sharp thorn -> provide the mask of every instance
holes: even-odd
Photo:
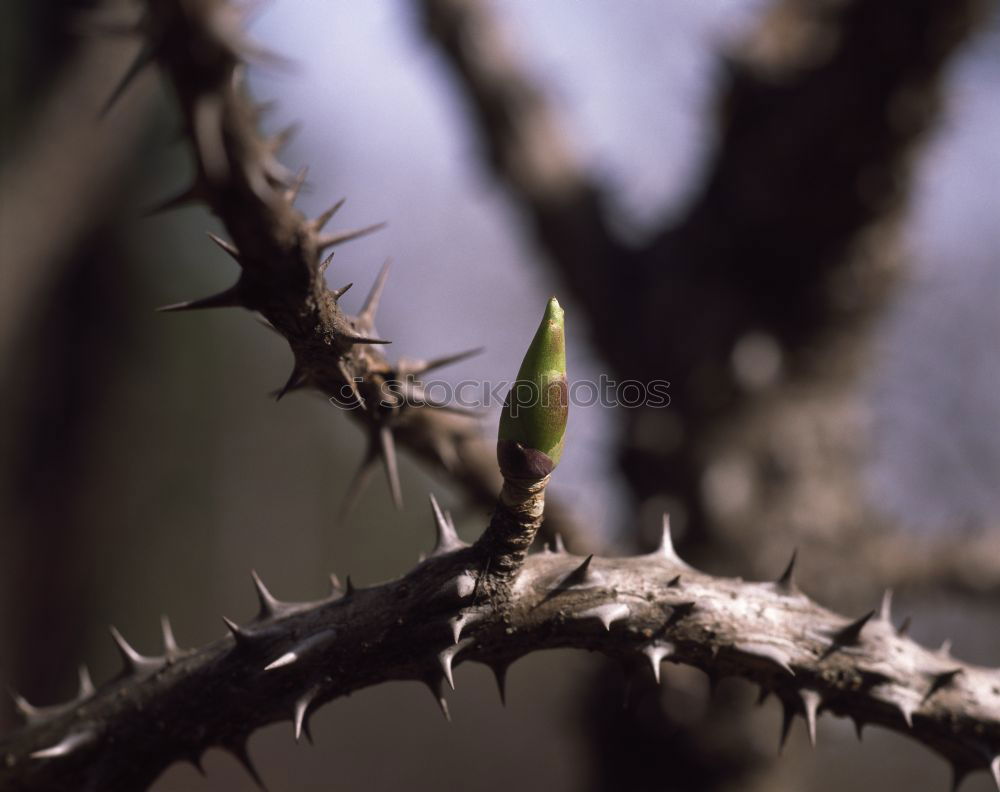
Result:
[[[78,688],[77,701],[82,701],[92,696],[95,692],[95,688],[88,668],[85,664],[81,664],[78,669]]]
[[[219,247],[239,263],[240,261],[240,254],[237,248],[230,242],[211,232],[206,232],[208,237]]]
[[[236,623],[228,618],[223,616],[222,618],[227,628],[233,637],[237,648],[248,646],[252,641],[252,636]]]
[[[306,181],[309,168],[306,166],[299,170],[290,186],[285,192],[284,196],[286,201],[290,204],[294,204],[298,197]]]
[[[115,627],[111,626],[109,630],[122,658],[124,674],[132,674],[156,670],[165,663],[161,658],[147,657],[140,654],[132,647]]]
[[[321,251],[359,238],[375,232],[385,227],[386,223],[383,222],[365,227],[347,231],[331,234],[325,234],[318,237],[317,242],[317,247]]]
[[[437,369],[453,364],[482,353],[486,349],[483,347],[478,347],[457,353],[428,360],[413,361],[404,366],[401,366],[401,373],[410,376],[416,377]]]
[[[100,113],[100,117],[105,117],[139,74],[155,60],[155,53],[151,47],[144,45],[130,65],[102,107]]]
[[[673,644],[669,643],[652,643],[645,646],[642,650],[643,653],[648,660],[652,670],[656,683],[660,685],[661,679],[661,662],[673,654],[675,648]]]
[[[267,792],[267,788],[262,779],[257,769],[250,758],[247,748],[245,744],[233,744],[225,747],[244,768],[259,788]]]
[[[450,519],[443,513],[434,495],[429,495],[436,528],[436,539],[434,548],[431,553],[431,557],[442,555],[468,546],[458,537],[454,526]]]
[[[816,728],[817,714],[821,699],[817,691],[809,689],[802,689],[799,694],[802,702],[807,727],[807,731],[810,743],[814,749],[816,745]]]
[[[314,232],[318,232],[322,230],[329,221],[340,209],[344,204],[347,198],[342,198],[312,221],[310,225]]]
[[[294,734],[295,742],[298,743],[304,731],[310,743],[313,743],[308,721],[309,709],[318,692],[318,688],[312,688],[302,696],[296,700],[293,714]]]
[[[391,264],[391,259],[387,259],[383,264],[366,298],[357,319],[364,327],[369,328],[373,327],[374,321],[385,286]]]
[[[354,282],[351,282],[340,288],[331,290],[334,299],[338,300],[352,288]]]
[[[304,387],[307,378],[305,370],[299,367],[298,363],[296,362],[287,380],[280,390],[275,393],[275,400],[279,401],[289,393]]]
[[[784,571],[775,583],[775,588],[784,593],[789,594],[794,594],[800,592],[795,580],[795,569],[797,561],[797,547],[793,551],[790,559]]]
[[[582,620],[591,618],[599,620],[607,631],[610,631],[612,623],[623,619],[627,619],[630,615],[630,608],[624,603],[609,603],[591,608],[579,613],[576,617]]]
[[[176,657],[180,652],[169,617],[165,614],[162,614],[160,619],[162,640],[165,656],[169,659]]]
[[[447,702],[443,694],[442,689],[441,678],[435,678],[429,677],[423,680],[429,689],[447,722],[451,722],[451,718]]]
[[[238,283],[232,287],[216,294],[202,298],[168,305],[157,308],[157,312],[173,312],[234,307],[243,307],[241,290]]]
[[[79,747],[93,740],[96,736],[93,731],[74,732],[65,737],[59,742],[48,748],[35,751],[29,754],[29,758],[36,759],[42,759],[55,758],[65,756],[71,753]]]
[[[271,618],[283,610],[283,603],[279,602],[269,591],[255,570],[251,570],[251,577],[258,598],[259,608],[256,620],[261,621]]]
[[[392,430],[384,423],[378,430],[378,435],[380,447],[380,453],[388,482],[393,503],[397,510],[402,510],[403,506],[402,494],[399,476],[395,446]]]
[[[784,698],[781,699],[782,707],[782,720],[779,744],[779,755],[782,751],[787,741],[795,714],[795,710],[792,704]]]
[[[473,640],[469,638],[454,644],[445,648],[438,653],[437,658],[442,670],[444,677],[453,691],[455,687],[452,667],[454,657]]]
[[[892,625],[892,616],[891,614],[893,593],[891,588],[887,588],[883,594],[879,610],[879,621]]]

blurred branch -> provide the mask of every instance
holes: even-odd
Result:
[[[535,230],[557,268],[592,310],[624,291],[622,280],[627,274],[608,266],[628,253],[610,229],[602,205],[607,200],[601,188],[578,163],[555,115],[532,76],[524,69],[488,3],[477,0],[420,0],[418,4],[427,33],[437,42],[455,70],[471,106],[491,166],[534,223]]]
[[[493,169],[536,222],[537,238],[589,315],[592,341],[622,379],[671,379],[673,395],[670,410],[630,409],[622,466],[639,500],[659,503],[666,495],[682,518],[685,539],[706,556],[721,550],[711,537],[725,535],[733,558],[759,554],[761,530],[798,542],[815,531],[826,537],[851,536],[853,526],[873,523],[857,487],[866,434],[852,407],[858,370],[868,362],[867,334],[897,279],[896,224],[909,184],[915,148],[936,117],[940,79],[947,61],[982,18],[982,0],[826,4],[789,0],[775,2],[739,55],[731,58],[720,93],[720,140],[706,169],[706,183],[678,224],[661,230],[643,251],[629,251],[613,239],[600,210],[600,194],[568,152],[553,112],[505,39],[487,0],[418,0],[426,29],[452,65],[476,121]],[[906,575],[941,575],[958,587],[971,579],[894,553],[879,570],[897,558]],[[740,503],[719,505],[720,495],[738,487],[750,494]],[[553,160],[560,179],[539,166],[536,184],[524,167]]]
[[[56,275],[62,260],[103,215],[129,165],[148,116],[152,95],[149,84],[142,85],[119,110],[97,123],[96,115],[110,87],[134,56],[138,45],[127,41],[99,41],[91,38],[83,41],[73,62],[67,64],[37,116],[24,123],[16,149],[6,153],[0,177],[0,235],[4,272],[4,287],[0,292],[0,368],[8,358],[19,331]]]
[[[502,687],[506,668],[520,656],[543,649],[571,647],[603,652],[635,671],[647,665],[658,679],[662,660],[697,666],[713,676],[736,675],[758,683],[784,705],[783,741],[796,714],[804,718],[813,741],[819,711],[852,717],[859,726],[874,723],[914,738],[952,761],[958,780],[971,770],[989,769],[1000,788],[1000,672],[972,666],[920,647],[894,628],[887,598],[877,618],[870,613],[853,622],[820,607],[797,589],[790,569],[777,583],[752,583],[703,575],[674,555],[667,529],[661,549],[651,555],[624,559],[601,559],[548,552],[527,556],[515,578],[490,567],[490,542],[461,547],[448,520],[438,512],[438,544],[431,556],[403,579],[371,588],[338,590],[319,602],[280,603],[255,578],[262,610],[246,627],[229,623],[230,635],[199,650],[179,650],[165,622],[163,657],[142,657],[116,633],[125,665],[122,674],[94,691],[85,677],[78,700],[38,711],[21,700],[30,727],[0,742],[0,783],[12,792],[38,790],[143,789],[173,761],[187,759],[197,764],[209,746],[228,749],[254,773],[245,745],[252,731],[291,716],[296,737],[307,729],[310,713],[330,700],[388,680],[425,681],[447,716],[442,683],[454,684],[453,667],[468,660],[494,668]]]

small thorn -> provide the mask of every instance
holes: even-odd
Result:
[[[854,725],[856,736],[859,742],[863,742],[863,730],[865,723],[860,719],[852,716],[852,720]]]
[[[386,226],[384,222],[365,227],[347,231],[331,234],[325,234],[318,237],[317,242],[317,249],[322,250],[352,241],[380,230]]]
[[[673,654],[675,648],[673,644],[669,643],[652,643],[645,646],[642,650],[643,653],[649,661],[656,683],[660,685],[661,679],[661,665],[662,661]]]
[[[437,658],[445,678],[452,690],[456,689],[455,688],[452,666],[454,657],[466,646],[472,643],[473,639],[469,638],[443,649],[438,653]]]
[[[951,659],[951,653],[952,641],[949,639],[945,639],[942,643],[937,653],[940,656],[947,659]]]
[[[42,711],[34,706],[14,690],[9,689],[9,693],[16,709],[22,717],[26,724],[30,725],[39,721],[42,716]]]
[[[402,510],[403,502],[393,435],[388,425],[383,424],[378,430],[378,434],[383,465],[388,482],[393,503],[397,510]]]
[[[271,618],[285,609],[283,604],[273,597],[255,570],[251,570],[251,576],[257,595],[259,604],[259,608],[256,620],[261,621]]]
[[[358,322],[364,327],[369,328],[373,327],[375,318],[388,276],[389,269],[391,265],[391,259],[387,259],[383,264],[363,305],[358,317]]]
[[[339,336],[352,344],[364,344],[387,345],[393,342],[390,340],[359,335],[351,333],[344,333]]]
[[[553,536],[553,552],[558,554],[561,553],[566,553],[566,549],[563,538],[559,532],[555,532]]]
[[[104,118],[140,73],[155,60],[155,53],[151,47],[144,45],[130,65],[102,107],[100,113],[100,117]]]
[[[287,203],[294,204],[298,197],[306,181],[309,169],[307,165],[299,170],[290,186],[285,192],[284,196]]]
[[[162,640],[164,647],[165,656],[169,661],[174,659],[180,654],[180,650],[176,641],[170,620],[166,614],[161,615],[161,630]]]
[[[271,155],[276,155],[296,136],[300,129],[300,124],[296,123],[292,123],[284,128],[274,135],[269,138],[265,141],[265,147]]]
[[[89,731],[76,732],[68,735],[59,742],[48,748],[35,751],[29,754],[29,758],[36,759],[44,759],[61,757],[69,754],[81,746],[93,740],[96,736],[93,731]]]
[[[776,665],[792,676],[796,676],[789,663],[789,657],[786,652],[777,646],[771,644],[748,642],[734,644],[734,649],[745,654],[765,659]]]
[[[793,551],[790,559],[783,573],[775,583],[775,588],[786,594],[794,594],[800,592],[795,580],[795,570],[797,559],[797,547]]]
[[[293,365],[293,369],[285,383],[281,389],[275,393],[275,400],[279,401],[289,393],[304,387],[307,377],[305,370],[299,366],[297,362]]]
[[[761,706],[764,704],[771,694],[771,692],[765,685],[761,684],[756,703],[757,706]]]
[[[675,588],[680,586],[682,577],[681,575],[676,575],[667,583],[668,587]]]
[[[334,252],[332,252],[324,259],[323,259],[318,268],[319,275],[326,274],[325,273],[334,259]]]
[[[352,288],[354,284],[351,282],[338,289],[331,290],[334,299],[338,300]]]
[[[267,792],[267,788],[249,755],[246,745],[238,743],[239,744],[224,746],[244,768],[259,788]]]
[[[594,607],[577,614],[577,619],[597,619],[602,623],[606,630],[610,631],[612,623],[623,619],[627,619],[630,615],[630,609],[625,603],[609,603]]]
[[[329,581],[331,589],[329,597],[339,597],[343,595],[344,589],[338,577],[334,572],[329,575]]]
[[[484,346],[457,353],[428,360],[413,361],[400,366],[400,374],[411,377],[417,377],[434,370],[451,365],[481,353],[485,350]]]
[[[661,542],[656,554],[671,561],[683,563],[677,553],[673,543],[669,513],[664,512],[662,519],[662,525]]]
[[[816,728],[817,712],[821,701],[821,697],[817,691],[809,689],[804,689],[799,692],[802,703],[805,716],[809,740],[812,747],[816,748]]]
[[[313,743],[308,721],[309,709],[318,692],[318,688],[312,688],[302,696],[296,700],[293,714],[294,734],[295,742],[298,743],[304,731],[310,743]]]
[[[333,628],[321,631],[298,642],[291,649],[266,666],[263,671],[270,671],[293,664],[306,654],[315,648],[328,642],[335,637],[336,632]]]
[[[95,688],[88,668],[85,664],[81,664],[78,669],[78,692],[76,701],[82,701],[95,694]]]
[[[956,668],[947,671],[935,674],[932,679],[928,690],[923,699],[923,703],[927,701],[937,692],[943,688],[949,686],[954,680],[964,670],[961,668]]]
[[[872,610],[833,633],[831,645],[824,656],[827,656],[838,649],[845,646],[853,646],[859,644],[862,631],[871,618],[875,615],[875,611]]]
[[[992,779],[997,789],[997,792],[1000,792],[1000,754],[997,754],[992,760],[989,765],[989,771]]]
[[[952,777],[952,781],[951,788],[952,792],[957,792],[965,779],[972,770],[969,766],[961,764],[956,761],[951,761]]]
[[[795,714],[795,710],[792,704],[783,698],[781,699],[782,707],[782,720],[779,744],[779,755],[782,751],[787,741]]]
[[[891,610],[893,593],[891,588],[887,588],[883,594],[879,610],[879,620],[887,624],[891,624],[892,622]]]
[[[234,307],[244,307],[241,288],[238,282],[236,285],[216,294],[202,298],[168,305],[157,308],[157,312],[173,312]]]
[[[911,625],[911,616],[906,616],[903,621],[897,630],[897,635],[901,637],[907,635]]]
[[[468,546],[459,537],[453,524],[442,511],[434,495],[429,495],[436,528],[436,539],[434,548],[431,553],[431,557],[443,555]]]
[[[211,232],[206,232],[208,237],[218,246],[235,260],[239,263],[240,261],[240,254],[237,248],[230,242]]]
[[[164,666],[164,660],[161,658],[147,657],[140,654],[132,647],[128,643],[122,635],[115,627],[111,626],[109,631],[119,650],[123,663],[123,673],[128,674],[134,674],[154,671]]]
[[[493,673],[496,683],[502,706],[506,706],[507,701],[506,690],[507,673],[510,665],[506,663],[489,664],[489,667]]]
[[[446,721],[451,722],[451,718],[447,702],[443,694],[442,689],[441,678],[435,678],[429,677],[423,680],[434,697]]]
[[[233,637],[237,648],[249,646],[252,642],[252,635],[245,630],[236,623],[228,618],[224,616],[222,618],[227,628]]]
[[[204,191],[197,182],[179,193],[148,208],[143,211],[142,216],[147,218],[174,210],[188,207],[205,200]]]
[[[603,577],[595,570],[590,569],[591,564],[593,557],[593,553],[586,557],[582,563],[566,576],[556,588],[558,590],[574,587],[588,587],[600,585],[603,581]]]
[[[901,716],[908,728],[912,730],[913,726],[913,714],[916,708],[910,704],[905,705],[897,702],[896,706]]]
[[[346,579],[346,584],[344,596],[345,599],[348,599],[354,596],[356,592],[356,589],[353,583],[351,576],[347,574]]]
[[[321,231],[334,215],[340,210],[346,201],[346,198],[342,198],[312,221],[310,224],[311,229],[315,232]]]

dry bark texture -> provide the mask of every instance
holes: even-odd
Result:
[[[804,717],[811,737],[820,710],[905,733],[951,760],[958,779],[971,770],[989,770],[1000,788],[1000,672],[967,664],[918,646],[893,626],[887,597],[880,611],[852,621],[823,608],[797,589],[792,567],[775,583],[752,583],[707,575],[683,563],[674,552],[667,525],[656,553],[621,559],[572,556],[561,549],[524,556],[540,526],[543,482],[507,488],[484,535],[470,548],[459,542],[449,518],[434,506],[438,540],[432,555],[400,580],[366,589],[335,586],[329,597],[313,603],[278,602],[256,578],[261,613],[248,625],[229,624],[230,635],[200,649],[179,649],[165,621],[163,656],[142,658],[115,632],[125,666],[120,676],[95,689],[84,673],[78,700],[41,711],[19,700],[29,725],[0,742],[0,786],[12,790],[142,789],[173,761],[198,758],[210,746],[226,747],[252,770],[245,741],[260,726],[290,717],[296,736],[308,728],[308,713],[328,700],[388,680],[417,680],[427,683],[447,714],[440,692],[456,664],[471,659],[492,666],[502,684],[505,667],[528,651],[571,646],[616,656],[629,668],[649,665],[657,678],[663,659],[697,666],[713,676],[740,675],[780,698],[787,712],[783,737],[796,714]],[[139,28],[149,46],[146,61],[158,63],[178,97],[198,159],[197,182],[182,199],[204,200],[223,221],[233,241],[217,240],[241,266],[237,283],[221,294],[174,309],[239,306],[258,313],[289,342],[296,366],[283,392],[310,386],[342,402],[369,433],[373,451],[367,463],[381,456],[394,482],[394,440],[494,498],[498,481],[491,450],[465,422],[445,409],[381,404],[389,381],[420,387],[406,376],[428,366],[393,364],[382,354],[374,323],[381,277],[359,316],[345,315],[324,279],[324,251],[367,230],[333,234],[323,230],[332,212],[310,221],[293,208],[298,182],[274,158],[279,141],[262,140],[241,80],[245,59],[265,56],[243,37],[240,14],[226,0],[149,0]],[[518,178],[553,206],[568,200],[566,173],[556,156],[519,165]],[[778,257],[782,276],[796,281],[792,259]],[[602,276],[597,268],[574,279],[584,293],[586,277]]]

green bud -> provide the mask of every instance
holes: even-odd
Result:
[[[565,356],[564,313],[555,297],[549,300],[546,311],[522,362],[517,379],[506,398],[500,422],[498,438],[498,462],[506,478],[538,479],[552,472],[561,457],[568,414],[568,391]]]

